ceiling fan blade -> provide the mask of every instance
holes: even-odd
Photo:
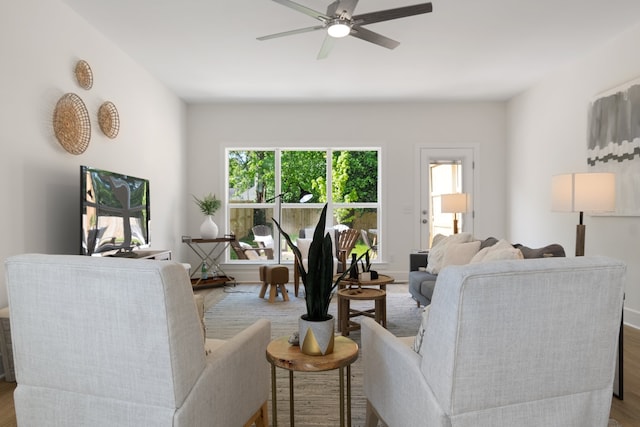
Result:
[[[299,34],[313,31],[326,28],[322,25],[316,25],[318,26],[309,27],[293,30],[277,33],[259,37],[256,39],[261,41],[292,35]]]
[[[399,42],[384,36],[380,34],[358,26],[354,25],[350,33],[351,36],[376,44],[389,49],[394,49],[401,43]]]
[[[318,54],[317,59],[323,59],[327,58],[335,43],[335,38],[328,35],[327,35],[324,40],[320,50]]]
[[[278,3],[295,10],[312,17],[319,20],[323,22],[327,22],[331,17],[325,15],[320,12],[314,10],[300,4],[294,2],[290,0],[272,0],[277,3]]]
[[[355,24],[358,25],[363,25],[411,16],[420,14],[429,13],[433,10],[432,4],[431,2],[385,10],[357,15],[352,17]]]
[[[351,19],[355,8],[359,0],[336,0],[328,6],[327,11],[327,16],[331,17],[335,16],[342,17],[343,12],[346,16],[346,19]]]

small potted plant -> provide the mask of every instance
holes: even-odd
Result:
[[[301,280],[305,288],[305,298],[307,313],[301,316],[299,323],[299,343],[301,351],[308,355],[324,355],[333,352],[334,334],[334,319],[328,312],[333,292],[343,278],[348,274],[348,270],[334,280],[333,269],[334,260],[333,243],[329,234],[325,233],[325,229],[327,205],[325,204],[316,227],[309,250],[307,261],[307,271],[303,265],[301,253],[288,234],[283,231],[279,223],[274,218],[274,221],[296,258]],[[314,333],[308,334],[309,329]]]
[[[210,193],[201,199],[200,199],[194,195],[192,195],[197,206],[206,217],[200,228],[201,237],[204,239],[215,239],[218,235],[218,227],[213,220],[213,214],[221,207],[221,201]]]

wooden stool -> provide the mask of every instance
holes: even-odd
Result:
[[[284,301],[289,301],[288,293],[285,284],[288,283],[289,273],[287,266],[277,265],[266,265],[260,267],[259,272],[262,285],[259,296],[260,298],[264,298],[268,286],[271,285],[269,296],[269,302],[273,303],[275,300],[278,289],[281,293]]]
[[[343,336],[348,336],[350,331],[360,329],[360,324],[350,320],[358,316],[365,316],[373,318],[386,329],[386,293],[384,290],[369,288],[347,288],[338,290],[339,327]],[[376,302],[374,308],[365,310],[356,310],[350,308],[350,300],[363,300]]]

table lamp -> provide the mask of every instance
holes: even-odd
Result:
[[[583,212],[598,213],[610,212],[615,210],[615,173],[571,173],[552,176],[552,211],[559,212],[579,212],[579,223],[576,228],[576,243],[575,256],[584,256],[586,226],[583,223]]]
[[[455,193],[451,194],[445,194],[441,195],[441,213],[454,213],[453,228],[454,235],[458,233],[458,224],[457,213],[466,213],[468,208],[467,199],[468,198],[466,193]]]

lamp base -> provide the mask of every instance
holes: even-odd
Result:
[[[578,224],[576,228],[576,239],[575,256],[584,256],[586,226],[583,224]]]
[[[458,234],[458,223],[457,216],[456,218],[454,213],[453,228],[453,232],[454,234]]]

